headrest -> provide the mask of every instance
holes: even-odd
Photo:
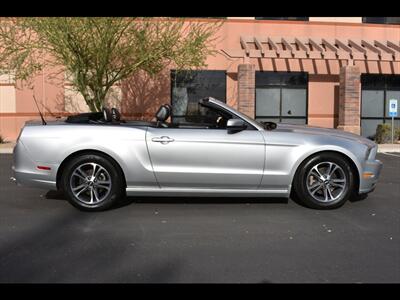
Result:
[[[109,109],[105,107],[103,109],[103,117],[105,122],[110,122],[112,121],[112,117],[110,109]]]
[[[171,106],[167,104],[161,106],[160,107],[155,116],[156,116],[157,121],[164,122],[168,119],[171,113]]]
[[[112,121],[117,122],[119,122],[121,117],[121,115],[119,111],[115,108],[112,108],[111,111],[111,115]]]

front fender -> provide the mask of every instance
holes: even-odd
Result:
[[[361,177],[362,171],[362,157],[366,153],[360,149],[355,153],[345,148],[339,146],[333,145],[323,146],[314,147],[310,150],[303,153],[298,158],[295,162],[289,177],[290,186],[289,187],[289,192],[291,189],[294,177],[300,165],[310,157],[319,153],[324,152],[336,152],[341,154],[345,156],[351,160],[354,164],[356,166],[359,178]],[[359,147],[362,148],[364,147]]]

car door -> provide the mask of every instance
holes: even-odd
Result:
[[[262,180],[265,157],[265,148],[263,135],[257,129],[250,129],[230,134],[224,129],[194,128],[155,128],[149,127],[146,134],[146,140],[154,172],[158,182],[162,188],[198,188],[221,189],[256,189]]]

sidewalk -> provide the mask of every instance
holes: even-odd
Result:
[[[400,144],[398,143],[396,144],[379,144],[378,147],[378,153],[391,152],[393,152],[400,153]],[[0,144],[0,154],[12,154],[14,146],[15,146],[15,142],[8,142],[10,143]]]
[[[398,143],[396,144],[379,144],[378,147],[378,153],[383,152],[383,153],[388,152],[400,152],[400,144]]]
[[[7,142],[3,144],[0,144],[0,154],[11,154],[13,151],[14,145],[15,147],[15,142]]]

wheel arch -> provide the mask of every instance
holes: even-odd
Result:
[[[349,164],[352,170],[355,177],[354,180],[355,186],[355,190],[358,192],[360,184],[360,168],[352,157],[346,153],[338,150],[322,150],[309,154],[305,157],[301,158],[296,165],[296,170],[297,171],[293,172],[292,177],[290,181],[291,185],[290,186],[291,192],[293,191],[292,186],[293,188],[295,178],[296,178],[298,173],[306,162],[313,157],[325,153],[329,154],[330,153],[338,155],[344,158]]]
[[[123,184],[125,188],[127,186],[126,181],[126,177],[124,172],[122,168],[118,162],[112,157],[108,154],[102,151],[93,149],[85,149],[83,150],[79,150],[69,154],[61,163],[57,171],[56,180],[56,185],[57,189],[60,189],[60,183],[62,175],[68,163],[69,162],[76,157],[81,155],[88,154],[96,154],[102,156],[106,158],[117,168],[118,168],[122,175],[123,179]]]

